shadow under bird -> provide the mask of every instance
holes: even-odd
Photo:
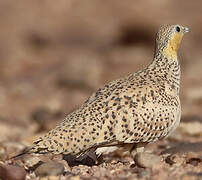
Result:
[[[80,108],[71,113],[55,128],[36,141],[32,147],[20,154],[31,153],[46,153],[50,152],[54,154],[71,155],[78,158],[83,157],[88,153],[92,151],[98,156],[104,153],[112,152],[118,149],[124,152],[130,152],[133,157],[136,152],[142,151],[145,145],[167,137],[176,129],[180,122],[181,114],[181,109],[179,96],[180,84],[180,65],[178,59],[177,52],[183,36],[190,29],[179,25],[164,25],[159,28],[156,38],[155,50],[153,60],[146,68],[122,78],[113,81],[99,89],[88,98]]]

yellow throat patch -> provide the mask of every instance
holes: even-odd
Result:
[[[167,46],[164,50],[163,53],[165,56],[166,57],[169,59],[177,59],[177,53],[180,43],[182,39],[183,35],[182,33],[174,33],[170,39]]]

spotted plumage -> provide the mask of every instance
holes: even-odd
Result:
[[[42,153],[51,152],[55,154],[74,155],[79,156],[87,152],[92,149],[99,154],[125,148],[130,151],[134,149],[138,144],[142,145],[164,138],[176,129],[180,121],[181,111],[179,95],[180,83],[180,67],[177,55],[178,48],[183,35],[188,32],[188,28],[177,25],[165,25],[160,28],[157,34],[155,50],[153,61],[144,69],[117,80],[113,81],[101,88],[91,96],[81,107],[70,114],[55,128],[35,142],[30,152]]]

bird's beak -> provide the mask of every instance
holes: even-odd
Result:
[[[185,33],[189,32],[189,28],[188,27],[184,27],[184,33]]]

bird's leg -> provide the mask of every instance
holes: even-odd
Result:
[[[93,149],[90,150],[86,155],[86,156],[90,158],[95,162],[97,161],[97,158],[94,147]]]
[[[98,165],[104,162],[104,160],[103,155],[101,155],[97,157],[96,165],[97,164]]]
[[[97,158],[95,151],[95,148],[92,148],[88,150],[84,153],[75,159],[79,162],[80,162],[80,164],[91,166],[96,164],[98,159]]]
[[[138,143],[134,144],[130,151],[131,156],[134,158],[137,153],[144,152],[144,147],[145,147],[147,143]]]

